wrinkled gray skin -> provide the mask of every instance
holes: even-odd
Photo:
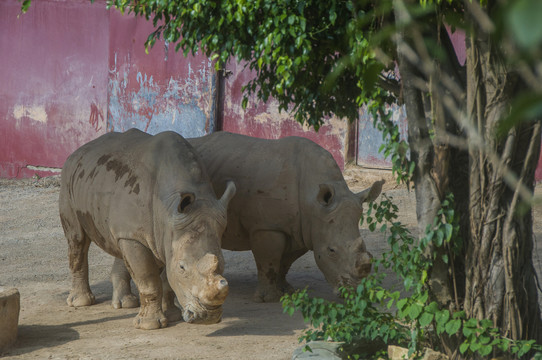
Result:
[[[197,323],[215,323],[221,320],[222,306],[228,292],[228,282],[222,277],[224,262],[220,247],[220,240],[226,225],[226,209],[236,190],[232,181],[228,183],[221,198],[217,200],[207,175],[193,149],[184,138],[172,131],[152,136],[133,129],[123,133],[108,133],[76,150],[67,160],[62,170],[59,206],[61,220],[69,247],[69,262],[72,275],[72,287],[67,301],[70,306],[87,306],[96,302],[88,283],[88,249],[91,242],[117,258],[113,266],[112,279],[114,289],[112,305],[116,308],[138,306],[137,298],[130,291],[130,275],[138,286],[141,308],[134,322],[135,328],[152,329],[167,327],[167,321],[176,321],[183,317],[185,321]],[[175,294],[183,310],[176,308],[174,304]]]
[[[358,225],[362,210],[362,202],[374,200],[380,193],[384,181],[375,182],[370,188],[355,195],[349,190],[340,170],[330,153],[310,140],[297,137],[290,137],[277,140],[266,140],[223,132],[219,132],[200,138],[189,139],[206,167],[216,192],[223,192],[225,180],[234,180],[238,192],[228,208],[228,224],[222,239],[222,248],[237,251],[252,250],[258,270],[258,286],[254,297],[255,301],[266,302],[278,301],[283,294],[292,290],[285,277],[292,263],[309,250],[313,251],[317,265],[335,290],[344,285],[355,285],[370,272],[372,258],[360,236]]]

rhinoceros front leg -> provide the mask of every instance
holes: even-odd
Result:
[[[112,307],[116,309],[125,308],[134,308],[139,306],[139,300],[131,291],[131,276],[122,259],[115,258],[112,268],[111,275],[111,279],[113,288]]]
[[[162,305],[162,309],[168,321],[169,322],[173,322],[178,321],[182,319],[182,310],[177,307],[174,302],[175,300],[175,294],[168,281],[167,276],[165,269],[161,273],[163,292]]]
[[[281,272],[281,262],[286,246],[286,235],[281,232],[275,231],[257,231],[251,238],[251,248],[256,262],[258,274],[258,285],[253,298],[255,302],[277,302],[284,293],[280,270]]]
[[[286,280],[286,276],[291,266],[296,260],[308,251],[305,249],[300,250],[284,254],[281,260],[281,264],[279,276],[279,286],[284,293],[291,293],[295,290]]]
[[[156,263],[152,252],[137,241],[121,239],[119,245],[122,251],[127,269],[137,286],[140,294],[140,309],[138,314],[134,320],[134,327],[147,330],[162,328],[167,326],[167,319],[162,311],[161,305],[162,301],[162,282],[160,276],[160,270]]]

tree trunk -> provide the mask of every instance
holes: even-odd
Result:
[[[498,122],[507,110],[511,98],[524,88],[519,78],[511,73],[486,34],[472,34],[467,54],[468,85],[467,90],[468,114],[472,120],[472,126],[483,140],[484,147],[475,139],[476,133],[471,131],[469,135],[470,173],[470,218],[471,230],[466,261],[467,276],[464,308],[468,317],[480,319],[491,319],[502,331],[502,335],[514,339],[532,339],[541,340],[541,324],[532,254],[533,247],[532,214],[530,208],[525,211],[524,200],[519,195],[521,185],[527,188],[531,194],[534,189],[534,175],[540,151],[540,123],[524,123],[513,128],[504,137],[496,137]],[[504,176],[511,172],[518,176],[520,185],[514,187],[504,182]]]
[[[539,123],[525,123],[517,126],[502,138],[495,137],[498,123],[509,107],[511,98],[523,89],[523,83],[508,69],[488,35],[473,37],[468,47],[466,82],[455,82],[466,89],[466,112],[472,124],[466,128],[449,126],[453,117],[443,105],[446,91],[439,76],[453,72],[446,64],[434,64],[433,71],[427,72],[423,60],[412,56],[416,51],[415,45],[420,43],[415,30],[410,33],[399,35],[397,52],[402,84],[402,94],[408,118],[408,132],[411,158],[416,164],[413,179],[415,188],[418,228],[421,235],[436,216],[446,191],[453,191],[456,201],[456,213],[460,216],[465,256],[455,263],[455,274],[441,261],[435,261],[429,284],[433,296],[443,307],[464,309],[468,317],[492,320],[502,331],[502,335],[514,339],[529,339],[542,340],[542,331],[534,269],[532,261],[533,239],[531,210],[527,207],[518,187],[510,187],[504,180],[507,171],[516,174],[521,185],[532,194],[534,187],[534,173],[539,157],[541,132]],[[430,137],[431,120],[433,120],[435,135],[441,129],[460,137],[466,136],[469,152],[448,145],[440,136]],[[443,337],[443,347],[449,356],[460,357],[456,344],[449,337]],[[430,100],[432,116],[428,118],[424,102]],[[396,6],[395,10],[396,21],[401,22],[401,8]]]

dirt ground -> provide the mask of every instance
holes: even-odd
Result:
[[[0,288],[17,288],[21,295],[21,308],[17,343],[4,355],[6,359],[228,359],[290,359],[295,348],[299,346],[298,338],[306,327],[299,313],[291,317],[283,313],[280,303],[255,303],[250,301],[257,282],[256,268],[250,252],[225,252],[226,268],[224,275],[230,284],[230,293],[225,303],[223,321],[214,325],[194,325],[181,322],[170,324],[167,328],[153,331],[136,330],[131,323],[138,309],[113,309],[110,304],[112,290],[108,275],[114,259],[92,244],[89,258],[91,287],[98,304],[83,308],[70,308],[65,304],[70,286],[70,277],[67,258],[67,246],[59,220],[57,205],[59,190],[57,177],[39,179],[15,180],[0,179]],[[354,167],[345,170],[345,177],[353,191],[361,191],[372,181],[383,177],[388,179],[384,191],[393,197],[400,209],[402,221],[411,226],[415,225],[415,206],[413,193],[396,186],[388,172],[366,172]],[[296,288],[309,287],[313,295],[335,300],[330,287],[316,266],[311,251],[294,264],[288,276],[289,282]],[[387,245],[384,235],[371,233],[365,229],[361,229],[368,249],[375,256],[386,250]],[[539,269],[541,256],[537,247],[534,260]],[[535,221],[540,218],[541,206],[535,213]],[[539,231],[541,221],[537,221]]]

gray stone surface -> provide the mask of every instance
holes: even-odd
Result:
[[[0,286],[0,354],[11,346],[15,341],[17,337],[18,324],[20,307],[20,295],[18,290],[14,288],[10,289],[6,289]]]
[[[340,360],[341,358],[338,354],[338,348],[343,344],[335,342],[312,341],[297,348],[293,353],[292,360],[312,359],[325,360]],[[311,351],[305,350],[306,346],[310,347]]]

